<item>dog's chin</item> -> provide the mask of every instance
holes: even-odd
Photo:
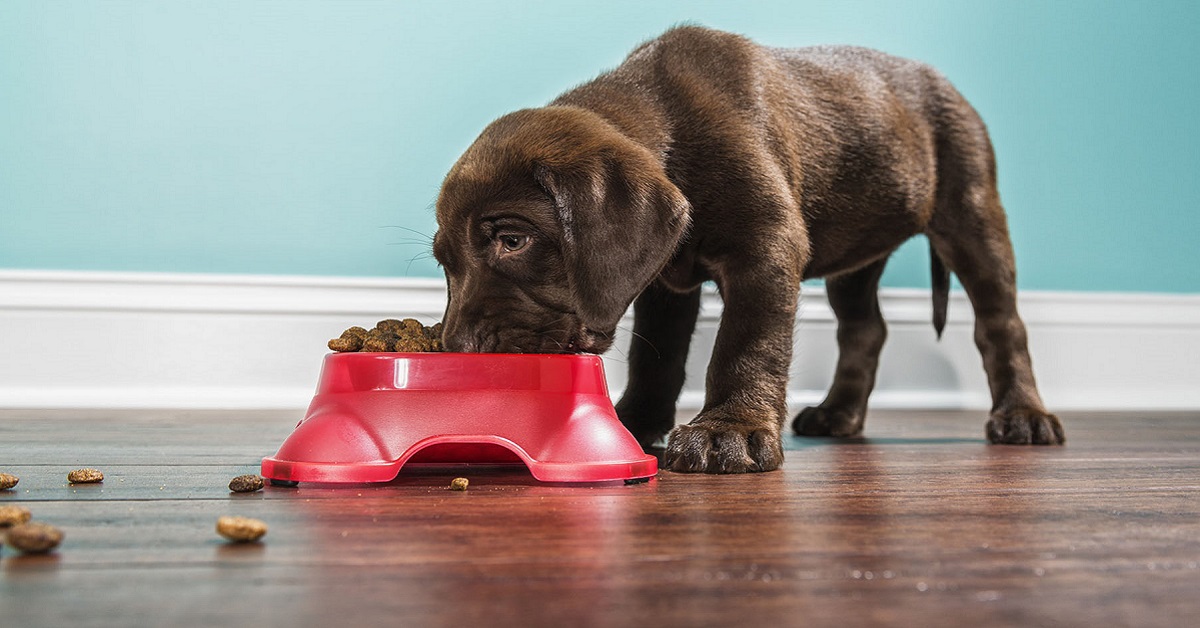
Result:
[[[570,339],[566,347],[566,353],[581,353],[600,354],[608,350],[613,344],[614,331],[600,332],[584,327]]]
[[[581,327],[576,331],[550,335],[527,336],[523,338],[514,338],[509,342],[503,342],[489,351],[507,353],[581,354],[600,354],[608,350],[613,344],[613,332],[600,332]]]
[[[574,354],[600,354],[608,350],[613,344],[612,333],[598,332],[584,328],[576,332],[554,338],[547,336],[531,339],[526,343],[518,343],[498,349],[502,352],[515,353]]]
[[[545,326],[529,325],[499,325],[476,328],[465,333],[456,333],[445,336],[443,342],[447,351],[473,353],[554,354],[600,354],[611,348],[616,330],[600,331],[588,328],[577,320],[567,326],[548,331]]]

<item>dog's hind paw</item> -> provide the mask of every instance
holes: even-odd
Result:
[[[841,411],[818,406],[806,408],[796,415],[791,426],[796,435],[814,437],[824,436],[843,438],[857,436],[862,433],[864,424],[864,416],[860,413]]]
[[[777,432],[769,429],[732,425],[722,420],[699,420],[688,425],[678,426],[670,433],[664,457],[664,467],[672,471],[690,473],[716,473],[721,474],[771,471],[778,468],[783,460],[782,442]]]
[[[993,413],[986,425],[987,438],[992,444],[1061,445],[1066,441],[1060,420],[1054,415],[1040,410],[1016,409]]]

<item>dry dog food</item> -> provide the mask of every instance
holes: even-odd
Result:
[[[31,522],[17,525],[9,529],[6,536],[8,544],[21,552],[36,554],[46,553],[52,550],[60,544],[64,537],[62,531],[50,525],[38,522]]]
[[[361,350],[368,331],[361,327],[355,326],[344,331],[339,338],[336,338],[329,341],[328,346],[331,350],[338,352],[355,352]]]
[[[469,483],[469,479],[459,477],[452,480],[450,484],[450,490],[459,491],[466,491],[468,487]]]
[[[251,542],[259,540],[267,533],[268,527],[264,522],[256,519],[237,516],[222,516],[217,520],[216,530],[219,534],[230,541],[239,542]]]
[[[104,476],[102,472],[96,469],[88,468],[72,470],[67,477],[68,481],[73,484],[92,483],[98,483],[103,482]]]
[[[4,528],[25,523],[31,519],[31,512],[26,508],[14,505],[0,505],[0,528]]]
[[[231,480],[228,486],[230,491],[238,493],[245,493],[258,491],[264,489],[264,482],[263,478],[257,475],[242,475],[236,477]]]
[[[5,473],[0,473],[0,490],[6,490],[11,489],[19,483],[19,478],[13,475]]]
[[[428,327],[423,326],[419,321],[409,318],[404,320],[388,319],[379,321],[373,329],[367,330],[361,327],[352,327],[344,331],[339,338],[331,339],[328,344],[329,349],[338,352],[435,352],[443,350],[441,342],[442,326],[440,322]]]

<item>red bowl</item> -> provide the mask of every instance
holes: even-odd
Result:
[[[315,396],[306,414],[275,455],[262,459],[262,476],[277,482],[363,483],[392,481],[405,465],[524,464],[536,479],[547,482],[592,482],[648,478],[657,472],[657,458],[646,454],[619,421],[609,396],[600,358],[590,355],[419,353],[342,353],[326,355]]]

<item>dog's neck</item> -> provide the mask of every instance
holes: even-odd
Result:
[[[550,103],[551,106],[572,106],[591,111],[602,118],[631,140],[645,147],[658,157],[660,163],[665,167],[671,144],[671,128],[664,109],[652,93],[610,74],[563,94]],[[603,87],[597,87],[603,81]]]

